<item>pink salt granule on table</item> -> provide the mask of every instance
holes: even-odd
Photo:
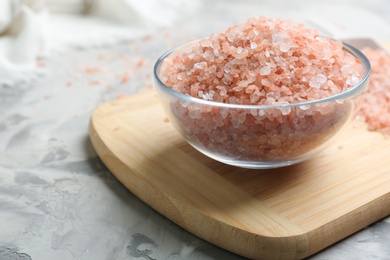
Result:
[[[364,119],[368,125],[368,129],[382,132],[385,134],[390,136],[390,55],[382,49],[375,49],[367,48],[362,51],[367,57],[371,64],[371,77],[368,89],[363,99],[363,103],[360,109],[359,113]]]
[[[343,49],[342,43],[318,35],[317,31],[287,20],[260,17],[250,19],[246,22],[232,27],[223,32],[195,42],[184,50],[180,48],[164,60],[160,72],[161,80],[169,87],[176,91],[200,99],[231,104],[258,105],[285,105],[320,99],[338,94],[356,85],[365,74],[359,60]],[[260,161],[287,160],[300,157],[323,144],[336,134],[346,121],[350,120],[356,110],[354,104],[342,100],[290,107],[280,107],[272,109],[250,109],[211,106],[206,104],[180,100],[171,101],[170,108],[185,137],[192,140],[195,145],[211,153],[230,158]]]

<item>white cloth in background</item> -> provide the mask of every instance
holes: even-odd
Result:
[[[27,6],[23,5],[22,1],[16,0],[1,0],[0,3],[0,85],[12,86],[15,82],[26,81],[37,76],[34,71],[36,67],[36,59],[39,52],[42,48],[42,37],[41,22],[39,16]]]
[[[6,0],[2,0],[1,2],[0,0],[0,35],[4,33],[5,31],[10,25],[13,20],[14,17],[19,13],[20,9],[20,3],[21,1]]]
[[[47,56],[54,52],[60,52],[74,48],[85,48],[108,45],[120,41],[138,38],[150,33],[159,28],[173,25],[179,16],[183,16],[188,11],[193,11],[199,4],[201,0],[186,1],[185,0],[88,0],[93,4],[88,6],[87,14],[81,14],[83,10],[79,10],[79,14],[48,14],[48,9],[59,11],[62,7],[66,13],[68,9],[67,4],[74,6],[76,0],[70,2],[55,0],[0,0],[0,85],[12,86],[18,81],[27,82],[36,75],[36,60],[39,55]],[[81,8],[84,0],[77,0]]]
[[[12,20],[0,38],[0,60],[10,66],[19,64],[22,65],[27,65],[35,62],[36,56],[41,47],[42,41],[41,28],[39,19],[35,13],[26,6],[21,6],[19,12],[12,17]]]
[[[109,45],[119,41],[135,39],[151,33],[163,27],[173,26],[178,19],[185,17],[186,13],[195,11],[199,7],[202,0],[141,0],[94,0],[86,15],[82,16],[56,15],[50,17],[51,21],[45,29],[47,49],[56,51],[74,47],[79,48],[84,48]]]
[[[91,13],[97,16],[106,18],[113,21],[117,21],[124,24],[131,25],[139,25],[144,27],[151,28],[170,26],[181,16],[183,16],[188,12],[196,10],[202,2],[198,0],[141,0],[113,0],[109,1],[105,0],[95,0]]]

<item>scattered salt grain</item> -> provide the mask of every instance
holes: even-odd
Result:
[[[86,67],[84,68],[84,72],[87,74],[95,74],[101,72],[101,68],[99,67],[94,67],[90,66],[92,67]]]
[[[363,103],[359,112],[360,118],[363,118],[368,125],[370,130],[379,131],[383,133],[387,136],[390,136],[390,55],[386,52],[380,49],[373,49],[367,48],[362,51],[367,57],[371,64],[371,74],[369,87],[363,99]]]

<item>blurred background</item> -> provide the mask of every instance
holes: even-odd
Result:
[[[11,53],[13,48],[8,45],[8,58],[17,62],[30,59],[34,57],[33,53],[46,54],[51,51],[57,51],[73,45],[84,46],[110,43],[122,40],[133,39],[142,35],[154,33],[163,29],[169,31],[173,34],[180,34],[184,36],[206,36],[214,32],[218,32],[236,23],[244,21],[250,17],[265,16],[291,19],[295,21],[304,23],[311,27],[317,28],[321,34],[336,38],[359,37],[370,37],[380,41],[390,39],[390,17],[388,13],[390,9],[390,3],[385,0],[366,1],[362,0],[333,0],[321,1],[298,0],[294,1],[278,0],[269,1],[265,0],[254,1],[248,0],[239,1],[229,0],[218,0],[214,1],[200,0],[145,0],[141,1],[131,0],[2,0],[0,4],[0,40],[4,55],[7,35],[13,44],[28,40],[28,44],[16,44],[15,48],[23,48],[25,57],[21,54],[17,57],[13,57]],[[184,33],[182,28],[186,28]]]

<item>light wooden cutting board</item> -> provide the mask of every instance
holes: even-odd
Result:
[[[339,141],[314,158],[294,166],[270,170],[248,170],[222,164],[206,157],[194,149],[181,138],[167,120],[155,93],[151,91],[117,100],[101,106],[92,115],[90,127],[90,137],[97,152],[105,164],[120,181],[138,197],[165,216],[196,235],[221,247],[251,259],[299,259],[309,256],[349,235],[390,214],[390,139],[385,139],[381,134],[367,131],[364,127],[358,128],[352,126],[340,137]]]

